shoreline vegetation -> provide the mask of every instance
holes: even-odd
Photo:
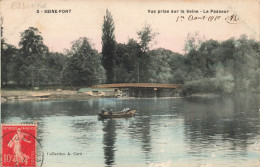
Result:
[[[71,100],[86,100],[96,98],[100,98],[95,96],[90,96],[84,93],[74,90],[66,90],[58,89],[56,90],[1,90],[1,103],[15,101],[25,101],[44,100],[60,100],[64,99]]]
[[[114,32],[115,26],[111,12],[106,9],[102,29],[102,52],[96,50],[88,37],[80,37],[76,40],[72,42],[71,48],[62,53],[52,52],[44,42],[41,32],[36,27],[30,27],[21,33],[19,47],[8,44],[4,38],[1,39],[1,87],[5,89],[29,89],[37,91],[44,90],[48,90],[49,92],[38,93],[18,92],[12,94],[4,91],[2,100],[31,99],[43,98],[56,99],[86,99],[94,97],[77,92],[78,88],[83,87],[91,87],[92,85],[122,83],[150,83],[173,84],[179,84],[183,85],[179,92],[180,96],[190,96],[196,93],[214,93],[222,95],[230,95],[245,92],[259,93],[260,75],[260,45],[259,40],[249,37],[245,34],[241,34],[238,38],[233,37],[222,41],[211,39],[205,39],[197,32],[187,34],[184,47],[184,53],[177,53],[164,48],[151,48],[158,33],[153,31],[151,25],[145,24],[141,30],[137,31],[137,39],[131,38],[125,43],[117,43]],[[1,27],[1,36],[3,33],[3,27]],[[103,92],[95,91],[99,95]],[[69,89],[74,91],[64,91]]]
[[[60,89],[52,90],[28,90],[24,89],[20,90],[9,90],[11,89],[5,90],[6,89],[2,90],[1,91],[1,103],[12,102],[25,101],[29,101],[48,100],[85,100],[103,98],[116,98],[116,96],[93,96],[86,94],[88,93],[81,92],[77,90],[64,90]],[[126,97],[129,98],[148,98],[146,97]],[[170,98],[179,97],[183,97],[181,96],[174,96]],[[195,94],[195,96],[201,96],[201,94]],[[158,98],[169,98],[167,97],[155,97]],[[203,96],[205,95],[204,93]]]
[[[103,98],[112,98],[112,97],[113,96],[92,96],[86,93],[73,89],[68,90],[60,89],[52,90],[54,89],[42,90],[29,90],[23,89],[19,90],[13,89],[2,89],[1,92],[1,103],[11,102],[26,101],[51,100],[85,100]],[[195,93],[188,97],[195,97],[199,96],[202,97],[206,97],[221,96],[221,94],[215,93]],[[180,95],[171,97],[172,98],[184,98],[188,96],[178,96]],[[137,98],[148,98],[146,97],[134,97]],[[155,97],[158,98],[169,98],[167,97]],[[254,93],[259,94],[259,91]],[[133,97],[128,97],[131,98],[135,98]],[[114,98],[116,98],[117,97],[113,97]]]

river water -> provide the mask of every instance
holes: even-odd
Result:
[[[186,98],[142,98],[121,99],[107,98],[87,100],[63,100],[53,101],[11,102],[2,104],[1,109],[2,123],[17,122],[15,123],[38,121],[38,139],[41,145],[44,154],[43,167],[74,166],[145,166],[227,166],[231,167],[240,166],[260,166],[260,118],[259,103],[260,99],[259,95],[241,95],[234,97],[205,96]],[[103,108],[112,108],[119,111],[125,107],[133,108],[137,110],[136,115],[131,118],[98,120],[97,113]],[[66,155],[53,155],[53,153],[63,153]]]

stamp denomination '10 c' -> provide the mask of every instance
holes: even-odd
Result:
[[[1,166],[4,167],[11,167],[15,166],[24,167],[35,167],[36,165],[36,154],[37,156],[36,148],[37,140],[36,142],[37,132],[37,124],[2,124],[1,129],[2,138],[1,141],[1,147],[2,147],[1,151],[2,155],[1,160]]]

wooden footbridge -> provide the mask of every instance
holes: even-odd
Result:
[[[124,94],[128,96],[143,97],[150,97],[169,96],[174,96],[174,94],[178,93],[182,86],[181,84],[171,84],[153,83],[115,83],[111,84],[106,84],[94,85],[90,88],[99,89],[112,88],[121,90],[123,93]]]
[[[105,84],[97,85],[93,85],[92,88],[146,88],[163,89],[179,89],[183,86],[180,84],[169,84],[153,83],[116,83],[112,84]]]

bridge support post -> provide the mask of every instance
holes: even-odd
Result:
[[[154,90],[154,97],[157,97],[157,88],[152,89]]]

